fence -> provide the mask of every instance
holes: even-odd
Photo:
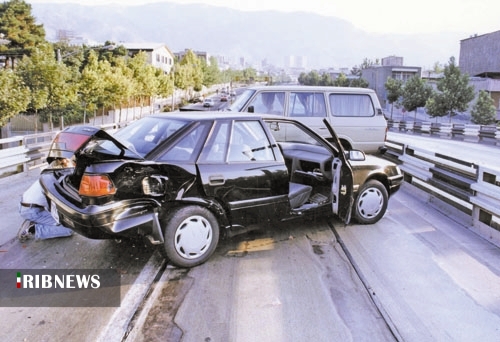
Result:
[[[404,174],[404,180],[429,194],[431,200],[437,199],[459,210],[461,215],[456,217],[469,221],[466,223],[473,231],[497,245],[500,245],[500,170],[462,160],[445,155],[421,149],[416,146],[407,145],[394,141],[387,141],[388,150],[385,157],[398,163]]]
[[[482,143],[496,145],[500,145],[500,131],[497,126],[491,125],[478,125],[458,123],[435,123],[420,121],[400,121],[388,120],[388,129],[391,130],[403,132],[410,132],[416,134],[426,134],[432,136],[468,141],[472,141]]]

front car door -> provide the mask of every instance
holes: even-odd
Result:
[[[350,217],[353,200],[353,176],[351,167],[340,144],[336,135],[332,129],[334,140],[338,143],[330,143],[303,124],[297,121],[277,118],[265,118],[265,122],[269,125],[270,130],[278,143],[284,151],[285,158],[292,159],[298,159],[290,163],[290,174],[294,175],[296,165],[301,165],[306,174],[325,173],[320,184],[324,184],[325,180],[330,180],[326,192],[330,191],[330,199],[332,207],[332,212],[348,224]],[[312,159],[310,154],[318,151],[320,156],[327,154],[331,157],[331,167],[327,166],[326,159],[316,160],[318,170],[307,170],[307,165]],[[313,185],[313,193],[317,190]],[[331,168],[331,173],[326,170]]]
[[[283,218],[289,210],[288,195],[288,172],[280,153],[271,141],[261,121],[257,119],[250,118],[237,120],[217,120],[198,162],[199,171],[206,196],[215,198],[228,209],[232,227],[245,226],[262,221]]]
[[[351,167],[347,160],[345,151],[335,131],[326,119],[324,119],[324,124],[328,129],[332,137],[332,143],[341,152],[334,159],[332,165],[332,173],[333,177],[332,190],[334,201],[332,201],[332,209],[346,224],[350,223],[352,207],[354,201],[353,192],[353,172]],[[339,199],[335,203],[335,196]]]

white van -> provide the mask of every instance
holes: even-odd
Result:
[[[293,118],[305,124],[327,139],[331,137],[322,119],[327,118],[335,130],[343,145],[347,149],[357,149],[369,153],[382,153],[386,151],[385,143],[387,128],[387,123],[375,92],[371,89],[361,88],[288,85],[279,86],[255,86],[247,88],[240,94],[228,109],[232,111],[261,113],[282,115]]]

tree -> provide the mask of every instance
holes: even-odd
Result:
[[[357,65],[355,66],[351,69],[351,73],[352,75],[361,76],[362,74],[362,70],[365,69],[369,68],[375,65],[379,65],[380,63],[381,62],[377,59],[374,61],[371,60],[367,58],[364,58],[363,62],[358,66]]]
[[[16,72],[20,77],[25,85],[30,89],[30,102],[29,109],[37,115],[40,110],[47,109],[49,120],[52,126],[52,114],[63,109],[67,105],[77,101],[77,94],[76,83],[72,81],[72,72],[62,63],[58,63],[55,58],[54,52],[50,44],[42,44],[33,50],[31,57],[24,56],[16,68]]]
[[[104,80],[100,71],[97,55],[94,51],[91,51],[88,58],[88,62],[82,71],[78,86],[78,93],[80,94],[84,111],[83,123],[86,123],[86,116],[87,110],[91,112],[97,110],[99,97],[103,92],[105,87]]]
[[[221,74],[219,68],[218,63],[216,58],[212,56],[209,60],[211,62],[207,64],[204,60],[202,61],[203,83],[205,86],[209,87],[219,82],[221,77],[220,78]]]
[[[22,81],[19,76],[10,70],[0,70],[0,127],[6,124],[10,118],[27,109],[29,102],[29,89],[21,83]]]
[[[148,104],[152,104],[152,99],[158,92],[158,88],[159,84],[155,72],[155,67],[147,63],[147,54],[141,51],[132,58],[128,60],[127,67],[132,71],[131,75],[134,80],[136,87],[135,92],[139,97],[141,106],[141,110],[144,106],[144,99],[148,99]]]
[[[334,80],[333,85],[337,87],[348,87],[350,84],[349,80],[345,74],[344,73],[340,73],[340,75]]]
[[[478,98],[471,111],[471,120],[474,124],[487,125],[494,124],[496,120],[496,108],[493,100],[488,92],[484,90],[480,90],[478,96]]]
[[[350,81],[350,85],[348,86],[352,87],[367,88],[368,88],[369,84],[367,80],[361,77],[357,77],[359,78],[355,78]]]
[[[459,68],[455,65],[455,58],[451,57],[448,64],[444,69],[444,77],[438,81],[437,87],[437,91],[433,92],[426,105],[427,112],[432,117],[438,117],[449,116],[449,122],[451,122],[451,118],[459,112],[462,112],[467,110],[469,102],[474,99],[474,87],[469,84],[469,76],[461,73]]]
[[[389,77],[391,78],[388,78],[384,86],[387,91],[387,100],[391,106],[391,121],[393,117],[393,111],[394,103],[398,103],[397,102],[400,98],[402,94],[403,88],[403,84],[402,80]]]
[[[332,79],[331,75],[328,73],[323,73],[319,81],[319,85],[324,86],[332,86],[334,82]]]
[[[410,112],[415,110],[415,119],[416,115],[417,109],[426,105],[427,101],[432,94],[432,90],[431,86],[426,83],[422,78],[416,75],[406,81],[406,82],[402,88],[401,97],[402,95],[402,104],[405,109]]]
[[[319,73],[315,70],[312,70],[308,73],[301,73],[299,76],[298,80],[300,84],[305,85],[319,85],[320,81],[320,77]]]
[[[45,42],[45,31],[42,25],[36,25],[36,19],[31,14],[31,6],[22,0],[11,0],[11,1],[0,4],[0,32],[4,34],[6,39],[11,42],[6,45],[0,45],[0,54],[8,57],[6,65],[13,66],[15,58],[20,58],[24,55],[30,55],[36,46]]]

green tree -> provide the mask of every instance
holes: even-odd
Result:
[[[77,101],[77,90],[75,82],[72,82],[72,74],[68,68],[63,64],[56,61],[51,44],[44,44],[34,49],[31,57],[25,56],[18,64],[16,72],[20,77],[25,85],[30,89],[30,102],[29,109],[37,115],[40,110],[46,110],[48,115],[48,120],[52,127],[52,117],[53,113],[61,113],[65,106],[69,104]]]
[[[371,60],[367,58],[364,58],[363,62],[359,65],[354,66],[351,70],[351,74],[353,75],[360,76],[362,75],[362,70],[365,69],[369,68],[376,65],[380,65],[380,61],[377,59],[374,61]]]
[[[147,100],[148,105],[152,103],[152,99],[158,92],[159,83],[156,77],[156,68],[147,63],[147,54],[144,52],[140,52],[130,59],[129,58],[127,65],[132,72],[131,74],[136,85],[135,93],[139,98],[141,107],[141,111],[145,104],[144,100]],[[116,99],[119,100],[120,96]]]
[[[216,58],[212,56],[209,60],[209,61],[208,65],[203,59],[202,64],[203,80],[203,84],[208,87],[209,87],[220,82],[221,77],[221,73],[219,69],[218,63]]]
[[[425,106],[432,93],[432,88],[422,78],[416,75],[406,81],[406,82],[402,88],[401,96],[403,97],[401,102],[404,108],[409,112],[414,111],[415,113],[415,120],[416,118],[416,113],[418,108]]]
[[[403,84],[402,80],[389,77],[384,85],[387,92],[387,100],[391,105],[391,121],[393,117],[393,111],[394,103],[397,103],[401,96],[403,91]]]
[[[323,73],[319,82],[319,85],[324,86],[332,86],[334,83],[330,74],[328,73]]]
[[[27,109],[29,102],[29,89],[21,83],[22,81],[19,76],[10,70],[0,70],[0,127],[6,124],[10,118]]]
[[[298,80],[300,84],[305,85],[319,85],[320,81],[320,77],[319,73],[315,70],[312,70],[308,73],[301,73],[299,76]]]
[[[350,84],[350,82],[346,75],[344,73],[340,73],[340,75],[333,81],[333,85],[337,87],[348,87]]]
[[[496,109],[493,100],[488,92],[484,90],[480,90],[478,96],[478,98],[471,111],[471,120],[474,124],[487,125],[494,124],[496,120]]]
[[[368,88],[369,84],[368,85],[368,81],[365,81],[367,80],[361,77],[357,77],[359,78],[355,78],[350,81],[350,85],[348,86],[352,87],[367,88]]]
[[[38,44],[45,43],[45,31],[42,25],[37,25],[36,20],[31,13],[31,6],[22,0],[11,0],[0,4],[0,32],[11,42],[6,45],[0,45],[0,55],[5,55],[7,58],[6,66],[14,66],[14,59],[18,59],[25,55],[30,55]]]
[[[469,102],[474,99],[474,87],[469,84],[469,76],[461,73],[459,68],[455,63],[455,58],[451,57],[448,64],[444,69],[444,77],[438,81],[437,87],[437,91],[433,92],[426,105],[427,112],[432,117],[438,117],[449,116],[449,122],[451,122],[451,118],[459,112],[463,112],[467,110]]]
[[[92,51],[89,55],[87,64],[82,71],[78,86],[78,92],[80,95],[84,112],[83,121],[85,124],[87,121],[87,112],[95,112],[97,109],[100,95],[104,92],[105,82],[100,70],[98,59],[96,52]]]

